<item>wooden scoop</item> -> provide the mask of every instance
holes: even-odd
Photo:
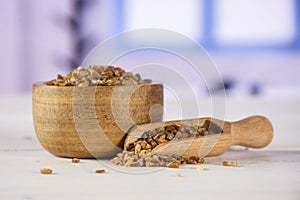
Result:
[[[124,144],[124,149],[127,149],[128,145],[141,137],[144,132],[169,125],[199,125],[208,120],[219,126],[223,129],[222,133],[211,134],[204,136],[198,136],[181,140],[174,139],[168,142],[159,144],[150,152],[164,155],[168,155],[170,156],[174,154],[181,155],[185,157],[198,156],[202,157],[207,156],[217,156],[223,154],[231,146],[238,145],[253,148],[261,148],[267,146],[271,141],[273,137],[273,129],[272,125],[268,119],[262,116],[253,116],[242,120],[234,122],[229,122],[211,118],[203,118],[186,120],[170,121],[139,125],[130,130]]]

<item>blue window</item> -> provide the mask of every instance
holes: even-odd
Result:
[[[207,50],[224,50],[228,51],[257,50],[300,50],[300,2],[296,0],[179,0],[175,1],[171,0],[127,0],[125,1],[118,1],[118,9],[119,17],[118,32],[132,29],[149,27],[170,29],[183,34],[195,40],[204,46]]]

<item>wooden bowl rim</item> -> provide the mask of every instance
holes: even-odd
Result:
[[[70,90],[76,88],[84,88],[86,87],[70,86],[60,86],[50,85],[46,85],[45,82],[37,82],[32,84],[32,87],[49,88],[65,90]],[[106,88],[123,87],[129,87],[131,86],[127,86],[121,85],[123,86],[89,86],[85,88]],[[153,86],[163,86],[163,84],[158,82],[154,82],[154,83],[149,84],[145,84],[135,85],[138,86],[144,86],[148,85]]]

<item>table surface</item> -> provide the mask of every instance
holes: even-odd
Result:
[[[5,96],[0,99],[0,179],[0,199],[22,199],[26,200],[45,199],[138,199],[159,199],[200,198],[211,199],[215,198],[230,199],[300,199],[300,149],[299,124],[300,114],[299,99],[271,99],[263,98],[227,99],[225,119],[231,121],[255,114],[263,114],[270,118],[275,128],[275,138],[269,147],[257,150],[240,148],[233,148],[221,156],[206,158],[205,170],[196,170],[196,166],[192,165],[182,166],[178,169],[160,168],[129,168],[113,166],[108,160],[83,159],[80,163],[71,163],[70,159],[56,157],[43,150],[35,136],[31,114],[31,95],[19,95],[17,96]],[[225,160],[238,162],[239,167],[225,167],[220,164]],[[46,167],[53,169],[54,173],[50,175],[41,175],[39,170]],[[93,173],[97,169],[105,169],[107,173],[101,174]],[[175,113],[167,115],[166,119],[177,117]],[[202,115],[208,114],[209,110],[202,109]],[[201,104],[205,105],[206,99]]]

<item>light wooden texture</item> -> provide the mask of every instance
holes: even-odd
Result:
[[[179,169],[161,168],[145,168],[125,167],[113,165],[109,160],[83,159],[77,164],[71,163],[71,159],[58,158],[49,154],[43,150],[36,138],[33,128],[31,105],[32,104],[31,95],[26,94],[0,95],[0,158],[1,162],[0,169],[0,200],[47,200],[60,199],[81,200],[85,197],[90,200],[114,200],[118,199],[143,200],[153,199],[154,194],[156,200],[181,199],[209,199],[236,200],[299,200],[300,176],[300,137],[299,133],[300,127],[299,118],[300,108],[299,103],[300,99],[282,98],[270,98],[263,96],[237,98],[228,96],[226,100],[226,115],[229,120],[238,119],[256,113],[263,113],[271,120],[276,132],[270,145],[266,148],[257,150],[238,148],[232,148],[223,155],[215,157],[207,157],[203,166],[208,170],[198,171],[194,165],[181,165]],[[205,111],[211,102],[211,97],[202,97],[206,100],[201,102],[201,114],[209,116],[211,112]],[[46,167],[51,168],[54,172],[51,176],[40,175],[39,170]],[[225,160],[238,162],[238,167],[225,167],[220,164]],[[95,169],[104,169],[108,172],[104,174],[94,174]],[[168,106],[172,106],[172,102],[167,101]],[[176,177],[179,172],[183,177]],[[173,114],[172,119],[179,117]],[[188,102],[183,102],[189,105],[193,105]],[[194,116],[190,114],[190,118]]]
[[[231,146],[238,145],[253,148],[261,148],[267,146],[272,141],[273,135],[273,129],[272,125],[268,119],[262,116],[254,116],[235,122],[229,122],[211,118],[204,118],[185,120],[153,123],[144,125],[139,125],[132,129],[126,138],[124,149],[131,143],[137,140],[146,131],[173,124],[197,125],[202,123],[206,120],[210,120],[223,128],[223,133],[197,137],[180,140],[173,140],[169,142],[160,144],[152,150],[152,153],[158,153],[164,155],[171,155],[175,154],[188,157],[193,156],[198,156],[202,157],[207,156],[217,156],[223,154]]]
[[[121,86],[117,87],[111,86],[85,87],[67,87],[47,86],[42,83],[33,84],[33,115],[35,131],[40,142],[45,149],[56,156],[67,157],[90,158],[94,157],[101,158],[113,156],[122,149],[126,133],[133,125],[161,121],[163,113],[163,86],[160,84],[156,84],[136,86]]]

